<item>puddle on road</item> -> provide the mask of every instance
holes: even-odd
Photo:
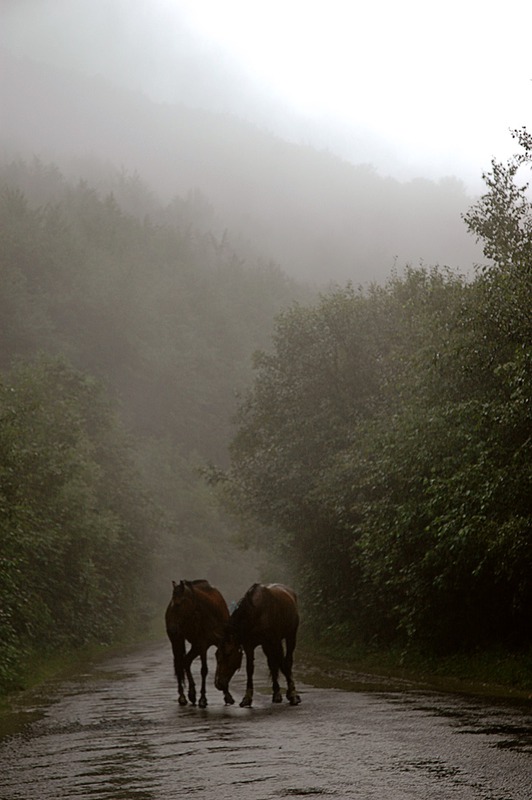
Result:
[[[463,691],[454,693],[440,691],[429,683],[400,678],[361,673],[325,657],[305,656],[298,663],[298,674],[304,682],[318,688],[335,689],[346,691],[374,693],[399,706],[409,705],[414,709],[449,721],[456,733],[492,737],[491,747],[511,750],[526,754],[532,754],[532,702],[522,697],[491,698]],[[522,725],[523,716],[531,721],[529,725]],[[488,704],[491,712],[486,716],[485,709]],[[514,712],[519,722],[514,722],[512,718]]]
[[[222,696],[212,686],[213,664],[209,664],[208,708],[178,707],[170,648],[160,643],[97,663],[93,672],[84,671],[21,696],[13,708],[10,735],[0,742],[0,770],[8,788],[1,800],[17,800],[31,796],[44,800],[80,797],[95,800],[157,800],[191,795],[205,799],[228,797],[237,800],[322,796],[416,800],[426,798],[472,800],[528,798],[519,788],[514,765],[527,753],[527,737],[532,734],[523,712],[513,707],[488,705],[482,699],[440,694],[414,682],[355,673],[339,664],[321,666],[302,657],[296,664],[296,677],[303,702],[297,707],[272,702],[263,658],[257,657],[256,699],[253,708],[225,707]],[[500,772],[519,789],[513,792],[489,788],[491,755],[502,760]],[[246,672],[242,669],[233,686],[236,698],[243,694]]]
[[[526,754],[532,754],[532,703],[519,700],[510,701],[504,700],[488,702],[483,697],[458,695],[432,692],[428,694],[421,691],[387,696],[390,703],[402,707],[408,707],[439,719],[447,721],[454,733],[461,735],[483,736],[491,739],[489,746],[494,748],[507,749]]]
[[[99,683],[111,681],[119,681],[127,678],[129,673],[124,669],[118,669],[103,662],[106,656],[100,656],[89,672],[85,667],[79,671],[75,667],[55,678],[51,678],[43,683],[32,688],[12,695],[7,702],[7,707],[0,709],[0,742],[3,738],[22,732],[27,725],[36,722],[44,716],[47,707],[59,697],[69,696],[74,697],[88,691]]]

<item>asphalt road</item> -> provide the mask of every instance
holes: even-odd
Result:
[[[258,671],[253,708],[224,707],[222,695],[213,688],[214,666],[211,653],[207,710],[178,706],[169,644],[164,642],[108,659],[66,681],[52,683],[24,698],[13,717],[17,727],[0,738],[0,800],[49,800],[87,798],[95,800],[169,800],[194,796],[203,800],[261,800],[298,797],[359,798],[366,800],[532,800],[532,723],[529,706],[433,692],[411,686],[373,686],[361,677],[359,691],[313,687],[310,671],[299,665],[307,684],[298,679],[298,655],[296,649],[295,680],[303,702],[298,706],[271,704],[264,660],[259,650],[256,659]],[[244,692],[244,669],[230,686],[238,701]]]

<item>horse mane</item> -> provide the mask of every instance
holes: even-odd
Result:
[[[249,613],[253,606],[252,598],[256,590],[262,584],[258,583],[254,583],[246,592],[244,596],[238,601],[230,617],[228,624],[228,629],[233,631],[237,636],[239,638],[249,619]]]
[[[197,579],[190,581],[183,578],[179,583],[173,582],[173,588],[174,594],[182,592],[185,587],[190,588],[193,592],[195,587],[208,589],[212,588],[208,580],[204,579]]]
[[[196,586],[204,588],[212,588],[210,582],[206,579],[194,579],[196,580],[188,581],[184,581],[185,583],[193,588]]]

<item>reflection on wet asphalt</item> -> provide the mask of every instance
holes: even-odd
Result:
[[[170,649],[165,642],[108,660],[93,671],[49,688],[47,697],[39,699],[41,717],[0,741],[0,800],[37,800],[82,798],[124,800],[169,800],[189,796],[210,800],[265,800],[269,798],[322,797],[397,800],[420,798],[426,800],[532,800],[532,729],[526,708],[451,695],[414,691],[350,692],[315,688],[297,682],[303,700],[301,706],[272,705],[262,655],[257,653],[257,678],[254,708],[224,707],[222,695],[213,688],[213,655],[211,651],[207,710],[178,706]],[[244,692],[244,670],[231,685],[238,700]]]

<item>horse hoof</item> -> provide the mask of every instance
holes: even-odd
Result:
[[[251,707],[252,703],[252,702],[251,698],[247,697],[244,697],[240,703],[240,707],[244,708],[245,707]]]
[[[301,703],[301,699],[299,695],[296,694],[288,698],[289,700],[290,705],[297,705]]]
[[[279,693],[275,693],[272,697],[272,702],[275,703],[282,703],[282,696],[280,692]]]
[[[200,699],[198,704],[199,708],[206,708],[207,706],[207,699],[203,697]]]
[[[233,705],[234,703],[235,702],[233,697],[229,694],[224,697],[224,701],[226,705]]]
[[[178,702],[180,706],[185,706],[187,705],[187,701],[186,697],[182,696],[179,696],[178,698]]]

